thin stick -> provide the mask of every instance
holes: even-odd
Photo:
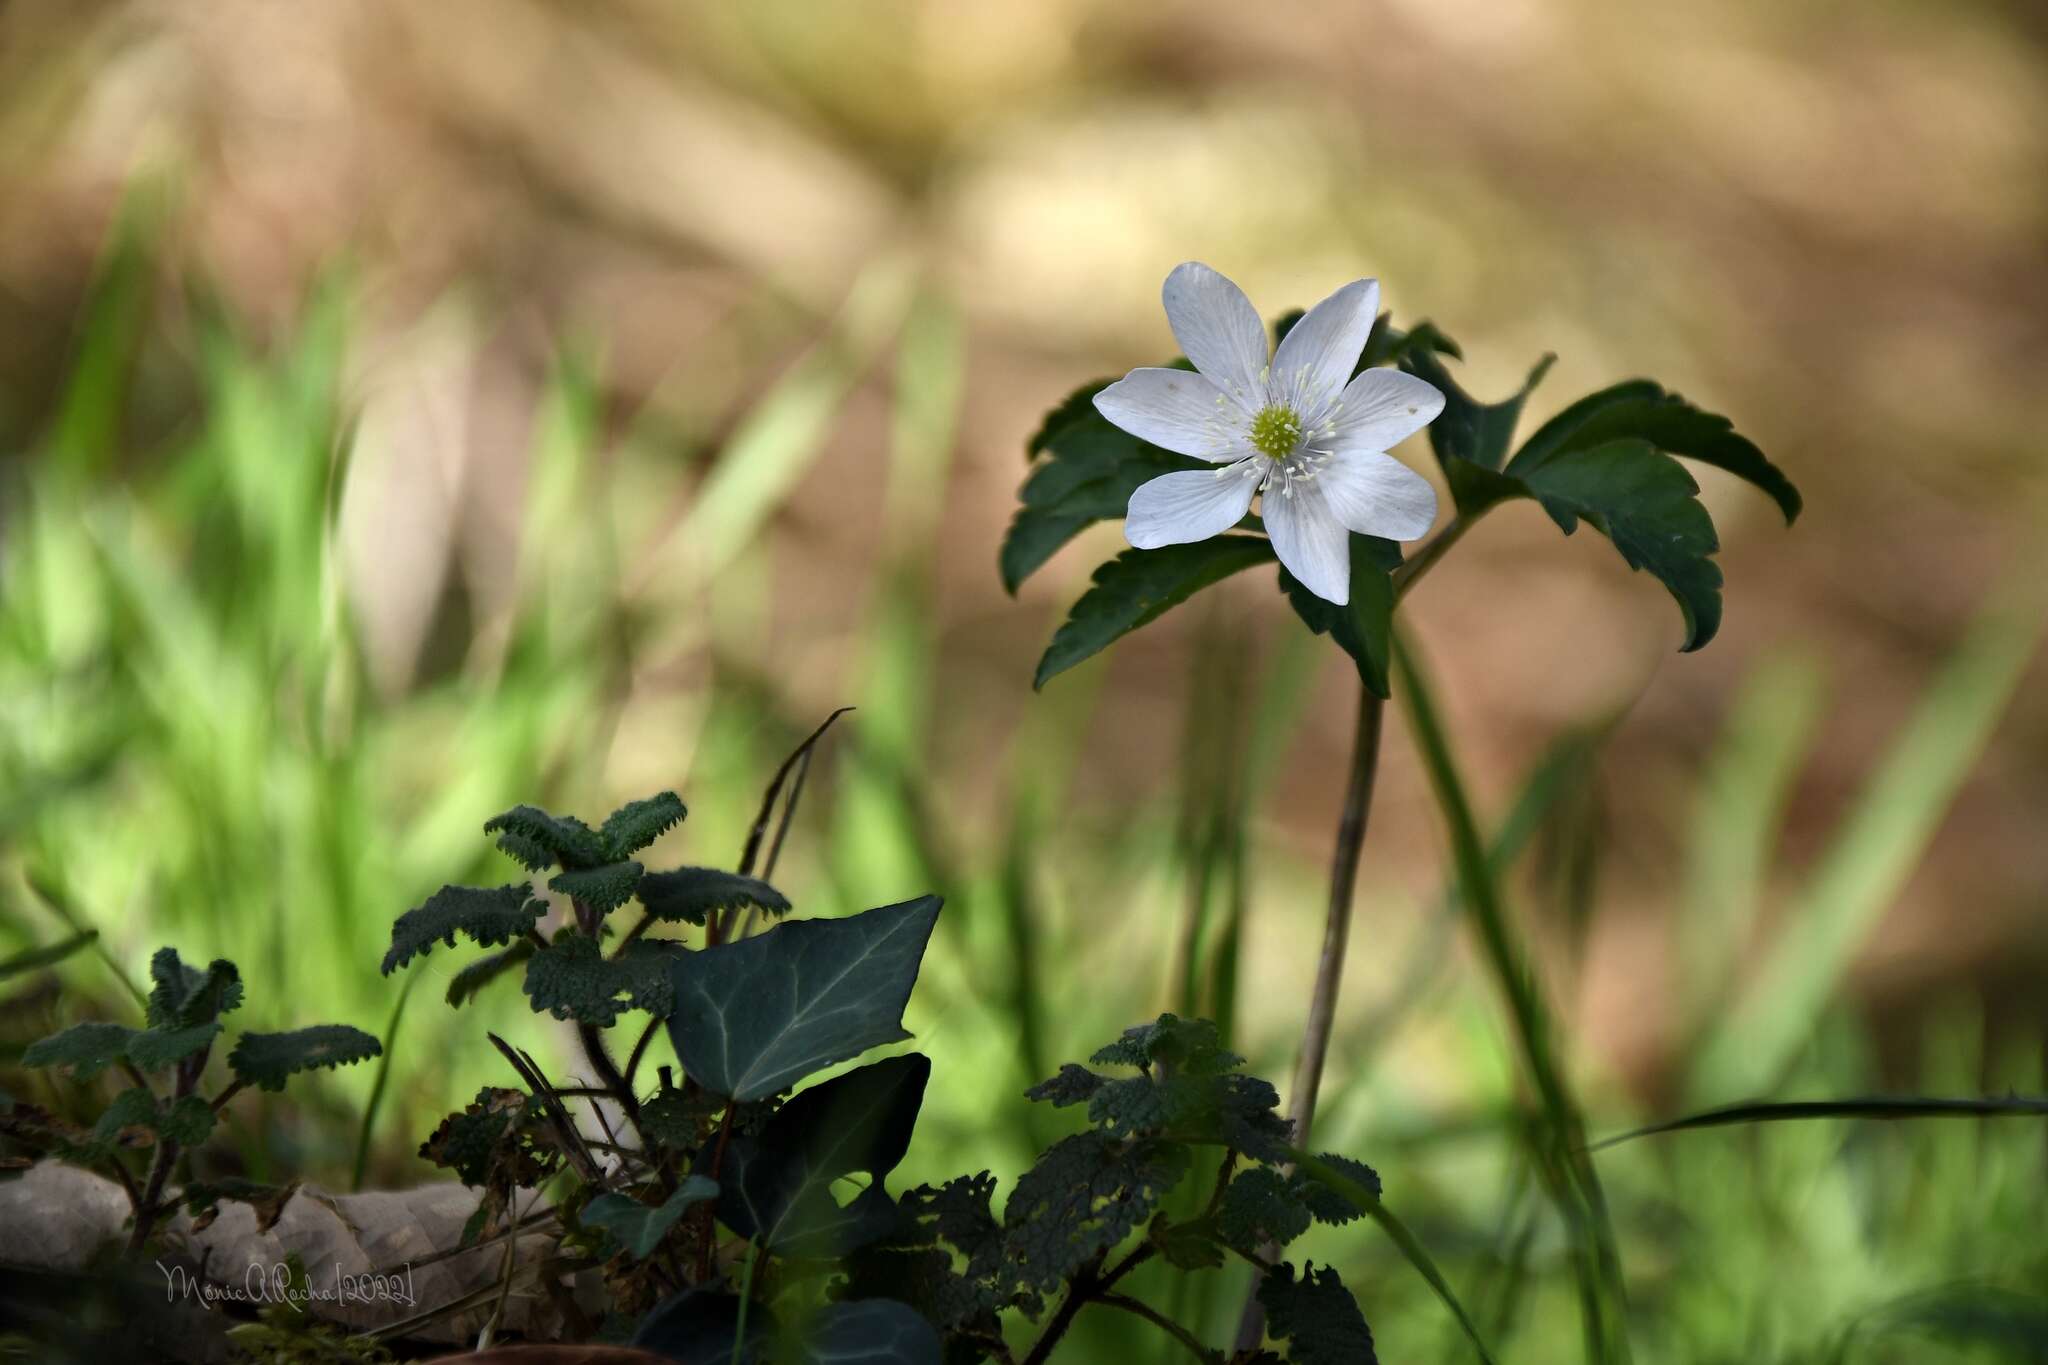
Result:
[[[1208,1348],[1191,1332],[1140,1300],[1122,1294],[1106,1293],[1098,1296],[1095,1302],[1131,1313],[1156,1325],[1179,1341],[1199,1360],[1211,1365],[1223,1360],[1221,1352]]]

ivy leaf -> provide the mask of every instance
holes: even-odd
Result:
[[[147,1021],[152,1028],[179,1029],[201,1025],[237,1008],[243,999],[243,988],[236,965],[224,959],[215,959],[204,971],[184,965],[175,949],[165,946],[153,956],[150,970],[154,984],[148,1000]]]
[[[1355,534],[1350,537],[1350,603],[1344,607],[1331,603],[1308,590],[1283,567],[1278,575],[1280,584],[1296,614],[1315,634],[1327,634],[1354,660],[1362,683],[1382,700],[1389,697],[1390,644],[1395,594],[1390,574],[1402,564],[1402,553],[1398,542]]]
[[[1682,465],[1639,438],[1555,453],[1527,473],[1523,482],[1568,535],[1581,517],[1607,535],[1632,569],[1646,569],[1663,582],[1679,606],[1687,629],[1683,651],[1697,650],[1713,638],[1722,619],[1721,570],[1709,557],[1720,547],[1710,516],[1696,498],[1698,486]]]
[[[534,871],[543,870],[553,861],[568,869],[596,866],[611,861],[604,838],[575,817],[558,817],[531,805],[520,805],[485,822],[484,832],[512,836],[510,843],[502,836],[498,845]],[[537,863],[531,859],[542,854],[549,860]]]
[[[154,1029],[134,1034],[127,1044],[126,1055],[137,1067],[147,1071],[157,1071],[181,1061],[206,1049],[223,1030],[223,1025],[216,1020],[188,1028],[172,1030]]]
[[[669,1036],[687,1074],[710,1091],[744,1102],[764,1098],[822,1068],[879,1045],[909,1037],[900,1020],[942,901],[926,897],[844,918],[783,923],[761,935],[682,956],[672,966],[674,1009],[668,1020]]]
[[[522,938],[513,942],[509,947],[471,962],[453,976],[446,991],[446,1004],[459,1008],[491,982],[525,961],[535,950],[531,940]]]
[[[754,906],[771,915],[786,914],[792,906],[785,896],[763,880],[713,868],[685,867],[666,872],[650,873],[641,878],[636,892],[643,906],[659,920],[702,925],[712,914],[734,907]]]
[[[1037,665],[1033,688],[1042,688],[1051,678],[1089,658],[1118,639],[1152,621],[1194,593],[1244,569],[1275,560],[1273,549],[1265,538],[1246,535],[1224,535],[1203,541],[1145,550],[1128,550],[1096,569],[1092,587],[1077,601]]]
[[[778,1109],[757,1136],[732,1140],[722,1172],[719,1217],[730,1228],[780,1256],[805,1259],[836,1259],[892,1230],[897,1222],[896,1204],[886,1194],[883,1181],[905,1156],[930,1071],[929,1059],[914,1052],[867,1065],[804,1090]],[[856,1171],[870,1175],[867,1188],[842,1209],[832,1194],[833,1184]]]
[[[275,1033],[243,1033],[228,1059],[237,1079],[268,1091],[281,1091],[290,1075],[310,1070],[348,1066],[382,1054],[381,1044],[375,1037],[350,1025],[328,1024]]]
[[[1258,1300],[1266,1310],[1269,1337],[1287,1342],[1290,1365],[1374,1365],[1377,1359],[1370,1331],[1354,1300],[1333,1266],[1319,1271],[1305,1264],[1302,1279],[1296,1282],[1290,1265],[1273,1266],[1265,1275],[1258,1291]]]
[[[673,1194],[658,1206],[651,1206],[622,1194],[607,1192],[594,1197],[584,1208],[579,1219],[585,1225],[603,1230],[635,1260],[646,1260],[690,1207],[718,1197],[719,1185],[703,1175],[692,1175],[682,1182]]]
[[[638,861],[621,861],[560,872],[548,881],[549,888],[588,906],[601,915],[607,914],[632,898],[642,877],[643,867]]]
[[[571,930],[560,935],[553,943],[534,952],[527,964],[523,987],[534,1011],[601,1027],[610,1027],[625,1009],[644,1009],[656,1015],[666,1015],[672,999],[669,972],[676,948],[644,940],[636,941],[617,959],[606,958],[595,939]]]
[[[739,1297],[693,1286],[663,1301],[647,1313],[630,1344],[682,1365],[760,1365],[764,1349],[779,1336],[775,1315],[764,1304],[751,1304],[744,1315],[745,1337],[741,1339],[742,1313]]]
[[[650,844],[682,821],[688,812],[674,791],[664,791],[652,797],[627,803],[607,817],[599,832],[606,848],[614,860],[622,860]]]
[[[541,919],[547,904],[532,897],[530,884],[521,882],[489,889],[446,885],[421,906],[403,913],[393,925],[392,944],[380,967],[386,976],[418,955],[428,952],[437,940],[452,947],[459,932],[483,947],[497,946],[521,937]]]
[[[944,1348],[937,1330],[907,1304],[889,1299],[871,1298],[858,1301],[826,1304],[810,1319],[804,1343],[797,1358],[801,1365],[940,1365]]]
[[[27,1068],[65,1067],[79,1081],[90,1080],[108,1067],[126,1058],[128,1045],[137,1032],[115,1022],[89,1021],[74,1025],[56,1034],[33,1043],[22,1053],[21,1064]]]

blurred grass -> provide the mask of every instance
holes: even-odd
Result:
[[[159,941],[242,961],[254,1023],[336,1018],[394,1033],[387,1081],[362,1069],[236,1119],[247,1165],[345,1180],[370,1087],[386,1086],[367,1175],[383,1182],[424,1177],[410,1151],[436,1114],[496,1071],[485,1027],[564,1065],[562,1040],[504,985],[458,1014],[438,1001],[462,954],[437,952],[401,987],[375,974],[392,918],[444,882],[499,874],[479,823],[516,800],[581,810],[674,784],[693,813],[653,855],[732,862],[768,772],[819,717],[818,698],[857,705],[813,778],[782,879],[808,913],[855,909],[933,888],[950,900],[909,1021],[937,1068],[909,1179],[987,1167],[1009,1177],[1067,1118],[1020,1102],[1023,1085],[1165,1006],[1219,1016],[1263,1074],[1285,1076],[1297,1003],[1281,991],[1312,944],[1319,856],[1297,860],[1266,826],[1321,658],[1304,636],[1218,608],[1198,622],[1204,666],[1187,673],[1176,777],[1159,800],[1105,811],[1074,783],[1109,669],[1089,668],[1009,718],[985,711],[974,791],[931,791],[935,713],[989,707],[989,693],[942,671],[932,603],[948,589],[941,541],[966,357],[958,310],[934,281],[875,266],[810,351],[772,383],[730,393],[730,434],[705,468],[604,399],[597,356],[562,344],[532,422],[493,599],[451,576],[409,677],[380,677],[351,588],[349,511],[392,447],[348,398],[354,294],[341,274],[314,289],[289,334],[262,340],[191,284],[180,318],[153,314],[147,227],[115,234],[50,429],[6,464],[0,574],[0,956],[86,928],[131,973]],[[1370,878],[1356,952],[1399,968],[1355,977],[1318,1145],[1365,1157],[1502,1360],[1885,1361],[2041,1359],[2048,1250],[2040,1236],[2043,1141],[2030,1124],[1784,1125],[1673,1136],[1588,1157],[1582,1142],[1659,1117],[1588,1048],[1546,978],[1577,971],[1586,936],[1550,933],[1522,909],[1542,897],[1525,852],[1558,835],[1585,861],[1555,896],[1581,921],[1599,912],[1597,866],[1632,836],[1629,773],[1604,830],[1574,804],[1599,785],[1607,719],[1562,734],[1498,823],[1464,787],[1431,696],[1411,674],[1403,686],[1426,765],[1452,813],[1449,891],[1412,894]],[[1939,1011],[1907,1076],[1886,1072],[1844,977],[1979,755],[2039,631],[2039,618],[1998,611],[1972,628],[1805,884],[1774,919],[1775,832],[1829,686],[1795,653],[1763,662],[1704,761],[1686,831],[1687,894],[1665,908],[1694,947],[1678,971],[1695,1022],[1676,1067],[1704,1097],[2042,1089],[2039,1042],[1987,1053],[1984,1013],[1966,997]],[[820,458],[826,432],[869,379],[885,387],[890,414],[882,549],[853,619],[844,677],[760,672],[782,562],[758,533]],[[1469,1349],[1395,1247],[1358,1227],[1313,1232],[1297,1253],[1336,1262],[1362,1294],[1386,1359],[1470,1359]],[[82,953],[62,964],[65,993],[17,993],[9,1047],[70,1016],[130,1008],[107,964]],[[1224,1335],[1242,1300],[1242,1274],[1190,1279],[1148,1266],[1132,1285]],[[141,440],[139,347],[157,329],[197,395],[182,419]],[[1159,1346],[1120,1316],[1080,1323],[1081,1358],[1155,1357]],[[1445,927],[1454,911],[1480,930],[1474,962]],[[1330,812],[1286,809],[1314,847]]]

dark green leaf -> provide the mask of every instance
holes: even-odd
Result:
[[[450,981],[446,994],[446,1004],[456,1007],[463,1005],[485,986],[526,960],[535,950],[531,940],[521,938],[508,947],[479,959],[462,968]]]
[[[658,1015],[666,1014],[671,1000],[669,974],[676,947],[644,940],[635,941],[620,958],[606,958],[596,940],[571,930],[533,954],[527,964],[523,987],[535,1011],[602,1027],[610,1027],[624,1009],[643,1009]]]
[[[118,1150],[152,1146],[161,1141],[173,1141],[187,1147],[200,1145],[210,1135],[215,1117],[207,1102],[193,1095],[159,1103],[147,1090],[137,1086],[117,1095],[76,1150],[87,1159],[102,1159]]]
[[[1351,1222],[1364,1212],[1347,1195],[1320,1182],[1307,1173],[1298,1173],[1293,1185],[1317,1221],[1340,1226]],[[1378,1198],[1382,1191],[1381,1180],[1377,1173],[1363,1162],[1330,1153],[1318,1155],[1321,1163],[1350,1181],[1359,1190]]]
[[[623,860],[650,844],[685,819],[687,809],[674,792],[664,791],[652,797],[627,803],[608,816],[601,827],[600,835],[614,860]]]
[[[1203,541],[1148,550],[1128,550],[1096,569],[1092,587],[1078,600],[1038,664],[1033,687],[1042,687],[1049,679],[1087,659],[1122,636],[1147,624],[1194,593],[1240,571],[1275,559],[1270,542],[1260,537],[1230,534]]]
[[[1054,437],[1073,423],[1099,415],[1093,404],[1094,397],[1116,380],[1100,379],[1081,386],[1070,393],[1048,412],[1038,429],[1028,441],[1026,449],[1027,459],[1048,451]]]
[[[135,1034],[130,1040],[126,1052],[129,1060],[145,1071],[156,1071],[186,1059],[208,1047],[224,1028],[217,1020],[174,1031],[154,1029]]]
[[[575,817],[559,817],[533,806],[521,805],[490,819],[483,827],[485,833],[499,833],[512,836],[512,843],[501,838],[499,846],[533,870],[543,870],[547,863],[536,864],[530,860],[538,849],[565,868],[591,867],[610,861],[604,839]]]
[[[161,948],[152,959],[151,974],[154,985],[149,998],[147,1016],[151,1028],[180,1029],[201,1025],[235,1009],[242,1002],[243,988],[235,964],[223,959],[214,960],[204,971],[184,965],[174,948]]]
[[[229,1057],[229,1064],[240,1081],[270,1091],[282,1090],[288,1076],[304,1071],[351,1065],[382,1054],[382,1046],[374,1036],[352,1026],[329,1024],[276,1033],[243,1033]]]
[[[607,914],[633,897],[643,872],[642,865],[636,861],[622,861],[561,872],[549,879],[548,887],[589,907],[600,915]]]
[[[1462,352],[1457,343],[1425,319],[1405,332],[1390,326],[1390,314],[1383,313],[1375,321],[1353,376],[1375,366],[1398,365],[1411,354],[1439,353],[1462,359]]]
[[[1247,1254],[1255,1254],[1263,1242],[1284,1246],[1308,1230],[1312,1213],[1278,1169],[1257,1165],[1238,1173],[1229,1186],[1217,1218],[1220,1234],[1229,1245]]]
[[[719,1184],[702,1175],[691,1175],[659,1206],[648,1205],[623,1194],[607,1192],[594,1197],[584,1208],[579,1219],[586,1226],[605,1230],[635,1261],[648,1258],[689,1208],[718,1197]]]
[[[126,1057],[127,1048],[136,1031],[112,1022],[91,1021],[78,1024],[30,1045],[21,1056],[22,1065],[29,1068],[66,1067],[77,1080],[88,1080]]]
[[[1349,1290],[1345,1288],[1334,1266],[1319,1271],[1305,1264],[1302,1280],[1295,1281],[1291,1266],[1284,1264],[1270,1268],[1261,1282],[1257,1297],[1266,1310],[1270,1337],[1287,1342],[1290,1365],[1372,1365],[1377,1360],[1371,1333]]]
[[[697,1286],[666,1299],[649,1312],[632,1339],[633,1345],[682,1365],[758,1365],[768,1344],[778,1335],[775,1317],[764,1304],[751,1304],[745,1315],[745,1338],[741,1351],[734,1348],[741,1340],[741,1302],[738,1297]]]
[[[763,880],[713,868],[685,867],[668,872],[648,873],[640,879],[636,894],[649,913],[664,921],[703,925],[712,914],[734,907],[754,906],[771,915],[785,914],[791,907],[787,898]]]
[[[1017,1181],[1004,1213],[1004,1252],[1015,1274],[1025,1285],[1049,1291],[1099,1253],[1117,1245],[1150,1217],[1160,1199],[1184,1177],[1189,1166],[1186,1149],[1176,1144],[1150,1140],[1121,1140],[1099,1131],[1085,1131],[1057,1142]]]
[[[1354,534],[1350,538],[1350,601],[1346,607],[1331,603],[1302,586],[1283,566],[1278,579],[1298,617],[1316,634],[1327,634],[1353,659],[1363,684],[1382,700],[1389,696],[1390,643],[1395,592],[1390,573],[1401,565],[1402,555],[1398,542]]]
[[[1214,1268],[1223,1264],[1224,1253],[1217,1243],[1215,1225],[1207,1218],[1185,1222],[1173,1222],[1163,1214],[1156,1214],[1148,1227],[1148,1238],[1168,1263],[1184,1271]]]
[[[944,1351],[938,1332],[907,1304],[887,1299],[866,1299],[856,1302],[828,1303],[810,1319],[799,1360],[804,1365],[940,1365]]]
[[[32,949],[0,962],[0,980],[45,968],[61,961],[95,942],[98,936],[97,930],[87,930],[59,943]]]
[[[674,1009],[667,1026],[679,1060],[690,1077],[712,1091],[744,1102],[766,1097],[816,1071],[878,1045],[908,1037],[899,1022],[942,902],[927,897],[841,919],[783,923],[759,936],[681,956],[673,966]]]
[[[780,1256],[808,1259],[838,1258],[888,1232],[897,1224],[896,1206],[884,1191],[884,1179],[905,1156],[930,1070],[928,1058],[914,1052],[862,1067],[800,1092],[772,1116],[757,1137],[733,1139],[722,1167],[719,1218],[736,1232]],[[871,1176],[865,1191],[842,1209],[832,1195],[833,1184],[857,1171]]]
[[[1483,471],[1500,471],[1507,458],[1519,416],[1529,394],[1545,375],[1555,357],[1547,355],[1532,368],[1522,388],[1509,398],[1493,404],[1481,404],[1459,386],[1431,348],[1409,348],[1402,357],[1402,369],[1438,388],[1445,395],[1446,407],[1428,429],[1432,448],[1450,476],[1455,461],[1478,466]],[[1459,509],[1466,510],[1465,501],[1459,498]]]
[[[464,1110],[449,1114],[419,1149],[419,1155],[433,1164],[453,1170],[464,1184],[475,1187],[488,1186],[499,1159],[526,1120],[533,1102],[523,1092],[507,1088],[484,1087]]]
[[[497,946],[521,937],[538,922],[547,909],[545,903],[532,897],[530,884],[522,882],[489,889],[446,885],[421,906],[406,912],[394,923],[391,947],[382,962],[382,973],[387,974],[430,949],[438,941],[453,947],[459,932],[483,947]]]

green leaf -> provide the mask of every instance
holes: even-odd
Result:
[[[1038,664],[1033,688],[1042,688],[1049,679],[1094,655],[1124,635],[1149,623],[1196,592],[1244,569],[1275,560],[1272,547],[1265,538],[1231,534],[1193,543],[1148,550],[1128,550],[1096,569],[1092,587],[1078,600]]]
[[[351,1065],[382,1054],[382,1047],[377,1038],[352,1026],[328,1024],[275,1033],[243,1033],[229,1057],[229,1064],[240,1081],[270,1091],[282,1090],[289,1075],[310,1070]]]
[[[1318,1271],[1305,1263],[1302,1278],[1296,1282],[1290,1265],[1280,1264],[1267,1271],[1258,1289],[1258,1301],[1266,1308],[1269,1336],[1287,1342],[1290,1365],[1371,1365],[1377,1359],[1370,1331],[1352,1296],[1333,1266]]]
[[[1114,1247],[1149,1219],[1161,1198],[1187,1174],[1189,1159],[1184,1146],[1152,1139],[1124,1140],[1093,1129],[1059,1140],[1017,1181],[1004,1212],[1004,1253],[1019,1281],[1049,1292],[1098,1253]]]
[[[1376,319],[1353,375],[1376,366],[1399,365],[1412,354],[1443,354],[1462,359],[1462,350],[1454,340],[1443,333],[1431,322],[1423,320],[1404,332],[1391,326],[1390,314],[1383,313]]]
[[[446,1004],[459,1008],[490,983],[525,961],[534,951],[533,941],[521,938],[508,947],[470,963],[455,974],[446,991]]]
[[[421,1157],[439,1166],[451,1169],[466,1186],[477,1187],[488,1185],[502,1145],[526,1119],[529,1106],[535,1103],[517,1089],[487,1087],[480,1089],[475,1100],[463,1110],[448,1115],[418,1150]]]
[[[147,1016],[151,1028],[180,1029],[204,1024],[240,1006],[244,991],[235,964],[224,959],[214,960],[204,971],[184,965],[175,949],[165,946],[152,957],[151,974],[154,985],[149,997]]]
[[[160,1104],[145,1088],[135,1087],[120,1093],[107,1107],[83,1142],[77,1145],[78,1153],[91,1159],[103,1159],[119,1150],[153,1146],[162,1141],[174,1141],[185,1147],[199,1146],[210,1134],[215,1121],[213,1112],[205,1100],[190,1095]]]
[[[1529,471],[1523,482],[1568,535],[1581,517],[1607,535],[1632,569],[1647,569],[1663,583],[1681,608],[1686,628],[1685,651],[1697,650],[1711,640],[1720,625],[1722,572],[1709,558],[1719,547],[1712,520],[1697,499],[1698,485],[1678,462],[1641,439],[1623,439],[1590,448],[1559,451]]]
[[[174,1031],[154,1029],[132,1035],[125,1052],[129,1060],[142,1070],[157,1071],[181,1061],[209,1047],[224,1028],[217,1020]]]
[[[125,1059],[129,1042],[136,1036],[136,1031],[115,1023],[98,1021],[80,1023],[30,1045],[23,1053],[20,1063],[28,1068],[65,1067],[80,1081],[89,1080],[111,1065]]]
[[[1526,441],[1507,466],[1505,473],[1525,477],[1557,455],[1592,448],[1618,439],[1639,438],[1666,453],[1700,461],[1738,476],[1773,498],[1789,526],[1798,518],[1804,503],[1794,484],[1749,440],[1734,431],[1730,419],[1701,409],[1649,380],[1632,380],[1589,395],[1550,420]]]
[[[729,1228],[777,1255],[805,1259],[836,1259],[891,1231],[897,1224],[897,1208],[883,1184],[906,1154],[930,1071],[929,1059],[913,1052],[861,1067],[802,1091],[776,1111],[757,1136],[732,1139],[722,1171],[719,1217]],[[843,1208],[833,1196],[832,1185],[858,1171],[871,1177],[865,1189]]]
[[[534,871],[544,870],[551,860],[566,868],[592,867],[610,861],[604,838],[575,817],[558,817],[531,805],[520,805],[485,822],[484,832],[512,836],[510,843],[502,836],[498,845]],[[542,854],[547,861],[531,861]]]
[[[1379,698],[1389,698],[1390,643],[1395,592],[1390,574],[1403,562],[1398,542],[1354,534],[1350,538],[1350,601],[1346,607],[1331,603],[1302,586],[1283,566],[1279,575],[1280,584],[1296,614],[1315,634],[1327,634],[1354,660],[1362,683]]]
[[[1354,1220],[1364,1212],[1347,1196],[1305,1172],[1297,1172],[1293,1186],[1316,1220],[1328,1224],[1341,1226]],[[1331,1153],[1322,1153],[1317,1157],[1322,1166],[1349,1180],[1352,1188],[1368,1192],[1375,1200],[1382,1194],[1382,1183],[1377,1173],[1363,1162]]]
[[[668,1032],[687,1075],[711,1091],[743,1102],[764,1098],[820,1069],[882,1044],[909,1037],[900,1020],[942,901],[927,897],[841,919],[786,922],[759,936],[683,955],[673,965],[674,1011],[668,1019]]]
[[[944,1344],[935,1328],[907,1304],[889,1299],[871,1299],[826,1304],[809,1321],[805,1338],[797,1359],[800,1365],[941,1365]]]
[[[593,1198],[580,1213],[581,1223],[605,1231],[635,1260],[646,1260],[688,1209],[719,1196],[719,1184],[702,1175],[692,1175],[682,1182],[671,1196],[658,1206],[651,1206],[622,1194],[606,1192]]]
[[[568,930],[546,947],[535,952],[528,962],[523,985],[534,1011],[601,1027],[610,1027],[625,1009],[642,1009],[665,1016],[672,999],[669,974],[678,946],[638,940],[616,959],[605,957],[599,944],[587,935]]]
[[[743,1314],[739,1297],[700,1286],[683,1290],[655,1306],[642,1321],[631,1344],[680,1365],[759,1365],[766,1347],[779,1336],[775,1315],[762,1303],[749,1304]]]
[[[416,956],[428,952],[436,941],[453,947],[460,932],[481,946],[497,946],[521,937],[538,922],[546,910],[545,902],[532,898],[530,884],[521,882],[490,889],[447,885],[422,905],[401,915],[393,927],[392,944],[383,961],[381,971],[387,975]]]
[[[58,943],[29,950],[0,962],[0,981],[53,965],[94,943],[98,937],[97,930],[86,930]]]
[[[1223,1240],[1238,1250],[1255,1255],[1263,1242],[1284,1247],[1308,1230],[1312,1214],[1285,1176],[1272,1167],[1256,1166],[1240,1172],[1227,1188],[1217,1221]]]
[[[623,861],[561,872],[548,881],[549,888],[588,906],[601,915],[607,914],[633,897],[644,870],[638,861]]]
[[[1449,475],[1455,475],[1454,463],[1470,464],[1490,473],[1502,470],[1526,398],[1547,372],[1556,357],[1546,355],[1532,368],[1521,389],[1507,399],[1491,404],[1480,403],[1458,385],[1431,348],[1408,349],[1403,355],[1401,368],[1438,388],[1445,395],[1446,407],[1428,429],[1432,448]],[[1465,501],[1459,498],[1459,511],[1466,510]]]
[[[712,914],[734,907],[754,906],[771,915],[786,914],[792,906],[785,896],[763,880],[713,868],[685,867],[671,871],[645,874],[640,881],[636,892],[643,906],[659,920],[702,925]]]
[[[605,819],[599,833],[614,860],[623,860],[653,842],[684,819],[687,813],[685,806],[673,791],[663,791],[652,797],[627,803]]]

